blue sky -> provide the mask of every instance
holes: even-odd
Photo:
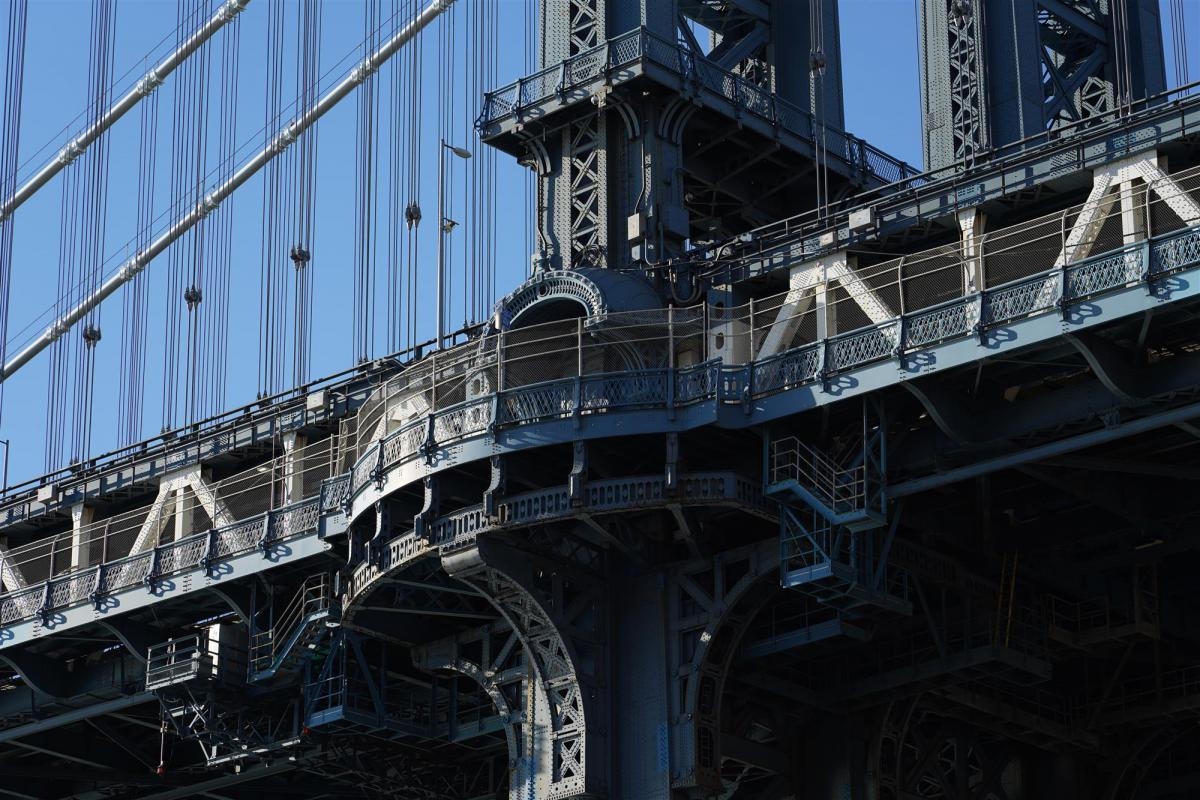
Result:
[[[841,0],[847,129],[911,163],[921,163],[914,0]],[[316,303],[312,376],[328,374],[350,366],[355,192],[356,104],[352,97],[320,122],[313,271]],[[90,0],[31,0],[21,149],[22,175],[42,164],[83,123],[80,114],[86,107],[91,7]],[[422,338],[433,335],[433,282],[438,116],[436,104],[439,79],[454,85],[453,120],[445,138],[470,147],[470,124],[481,99],[467,95],[466,39],[456,45],[453,69],[439,69],[438,30],[430,29],[424,39],[421,205],[426,222],[421,228],[418,324]],[[257,363],[262,187],[261,177],[239,190],[232,202],[231,343],[225,407],[253,402],[258,388]],[[21,208],[16,217],[10,342],[54,302],[59,253],[61,177]],[[43,354],[7,384],[0,438],[11,440],[11,482],[43,472],[49,360]],[[501,295],[526,277],[531,249],[525,172],[502,155],[497,160],[498,222],[496,246],[496,290]],[[138,114],[135,110],[112,130],[105,255],[124,256],[136,225]],[[141,73],[145,53],[162,54],[176,27],[176,4],[165,0],[117,0],[116,75]],[[265,84],[264,49],[268,0],[252,0],[241,18],[241,74],[236,141],[251,147],[261,140]],[[102,340],[98,346],[92,455],[117,447],[117,407],[122,303],[118,295],[102,311]],[[321,71],[337,79],[347,71],[363,37],[362,0],[325,0]],[[161,422],[163,322],[167,261],[164,255],[147,269],[152,301],[148,382],[145,391],[145,436],[158,432]],[[507,83],[527,70],[526,0],[497,0],[499,13],[490,40],[498,42],[496,86]],[[160,92],[159,172],[155,195],[159,213],[171,202],[167,168],[174,87],[170,78]],[[455,191],[449,217],[466,220],[462,171],[471,165],[453,158]],[[471,232],[455,230],[451,272],[461,276],[464,245]],[[455,32],[465,38],[471,0],[460,0],[453,8]],[[452,328],[462,322],[462,295],[454,294],[449,321]],[[1200,0],[1189,0],[1189,25],[1200,32]],[[382,200],[380,252],[385,252],[388,198]],[[372,355],[386,353],[382,330]],[[387,310],[380,305],[375,311],[381,324]],[[387,68],[381,74],[386,98]],[[1191,72],[1200,78],[1200,63]]]

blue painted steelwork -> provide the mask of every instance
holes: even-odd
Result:
[[[343,734],[353,733],[388,734],[417,741],[459,742],[504,732],[509,722],[504,713],[492,713],[480,709],[473,719],[467,719],[467,709],[458,707],[457,694],[435,682],[427,688],[394,679],[383,664],[371,664],[363,650],[364,637],[342,627],[336,631],[328,652],[315,673],[310,673],[304,686],[303,720],[306,727]],[[519,680],[523,676],[507,674],[492,677],[502,684]],[[494,627],[503,628],[499,622]]]
[[[494,515],[487,515],[482,504],[470,506],[437,519],[430,524],[427,535],[419,536],[415,530],[402,531],[386,542],[379,561],[368,561],[362,553],[351,564],[353,571],[345,587],[346,619],[352,621],[357,610],[355,603],[390,574],[436,552],[445,554],[469,549],[482,535],[591,514],[608,514],[667,507],[673,504],[693,506],[728,506],[774,521],[775,515],[766,505],[758,482],[730,472],[682,474],[674,488],[668,487],[666,477],[635,477],[589,481],[579,502],[572,501],[568,485],[498,499]]]
[[[602,86],[615,86],[647,76],[712,108],[753,125],[772,138],[778,138],[798,152],[814,155],[818,140],[832,158],[830,166],[848,175],[861,176],[868,186],[893,183],[917,175],[918,170],[850,134],[826,125],[823,134],[818,135],[813,114],[676,43],[643,28],[629,31],[495,91],[487,93],[477,125],[485,139],[502,135],[529,118],[543,118],[589,98]]]
[[[801,591],[823,605],[847,612],[870,606],[893,613],[908,615],[912,613],[907,573],[889,564],[888,539],[875,535],[874,531],[855,531],[833,524],[808,510],[782,506],[780,519],[781,549],[780,579],[783,586]]]
[[[1166,105],[1156,102],[1137,103],[1129,113],[1104,115],[1079,127],[1050,131],[994,151],[990,158],[971,166],[956,164],[951,168],[935,170],[862,194],[825,214],[806,213],[758,227],[746,235],[691,255],[699,257],[723,253],[719,282],[734,283],[780,268],[779,259],[790,255],[801,242],[807,258],[911,230],[917,224],[951,220],[956,213],[1063,179],[1070,179],[1125,158],[1153,151],[1200,132],[1200,95]],[[850,216],[856,213],[866,213],[872,222],[866,226],[850,227]]]
[[[504,391],[437,410],[426,419],[417,419],[366,448],[345,480],[330,482],[328,500],[298,506],[312,516],[313,542],[317,541],[316,525],[339,527],[373,507],[377,499],[426,476],[501,452],[520,450],[560,441],[690,429],[711,423],[741,429],[889,386],[900,381],[980,360],[1197,296],[1200,289],[1200,229],[1192,228],[1162,236],[864,329],[845,333],[743,366],[723,366],[718,361],[686,367],[568,378]],[[176,584],[160,580],[184,564],[199,564],[211,546],[238,539],[247,551],[259,547],[264,526],[282,512],[273,512],[257,521],[239,523],[215,536],[192,537],[124,560],[8,594],[0,602],[9,643],[38,636],[49,622],[81,624],[80,605],[99,589],[99,598],[149,580],[151,585],[173,591]],[[139,592],[139,608],[152,596]],[[350,516],[341,516],[348,502]]]
[[[332,627],[336,627],[341,604],[332,596],[333,588],[331,578],[323,572],[306,579],[286,606],[276,615],[272,615],[269,628],[255,631],[250,637],[248,681],[259,682],[271,679],[280,673],[293,670],[297,661],[322,644],[326,635]]]
[[[92,623],[107,616],[127,613],[163,600],[229,582],[285,564],[299,562],[330,549],[323,538],[343,532],[344,528],[332,529],[328,521],[342,517],[339,509],[322,510],[320,498],[311,498],[228,526],[155,547],[151,550],[109,562],[0,597],[0,650],[26,641]]]
[[[361,456],[351,475],[352,518],[362,513],[379,497],[424,475],[497,452],[522,449],[568,438],[583,439],[648,431],[684,430],[704,424],[747,427],[883,388],[907,379],[949,369],[1060,337],[1065,332],[1089,329],[1167,304],[1194,298],[1200,290],[1195,266],[1200,263],[1200,229],[1186,229],[1078,263],[1050,270],[938,306],[798,348],[740,367],[711,363],[691,367],[564,379],[507,391],[434,412],[432,440],[424,437],[428,424],[420,419],[384,438]],[[606,404],[598,404],[584,387],[603,387]],[[669,398],[665,387],[674,384],[678,390]],[[675,418],[661,419],[663,410]]]
[[[919,4],[921,30],[922,123],[926,164],[934,169],[988,156],[992,147],[1002,147],[1043,131],[1083,122],[1160,93],[1166,88],[1163,45],[1157,0],[1110,0],[1104,3],[1074,0],[925,0]]]
[[[0,506],[0,527],[7,527],[121,491],[146,487],[163,475],[188,466],[278,440],[281,435],[309,426],[324,424],[355,412],[371,395],[382,375],[394,368],[389,362],[379,362],[314,382],[308,386],[228,412],[123,449],[89,459],[87,463],[42,476],[37,480],[9,487]],[[38,500],[38,488],[52,485],[56,490],[51,500]],[[321,400],[315,408],[309,406],[310,400]]]

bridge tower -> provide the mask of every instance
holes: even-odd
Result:
[[[833,194],[880,181],[863,169],[859,151],[844,133],[837,5],[831,0],[802,3],[751,0],[541,0],[539,71],[489,96],[480,122],[484,139],[537,170],[537,234],[534,271],[648,265],[680,252],[686,243],[725,238],[786,215],[810,208],[818,201],[818,186],[831,185]],[[828,149],[831,175],[824,185],[813,162]]]
[[[925,167],[933,170],[971,159],[1043,132],[1086,123],[1088,119],[1161,93],[1165,88],[1165,66],[1158,3],[1151,0],[924,0],[920,3],[920,53]]]

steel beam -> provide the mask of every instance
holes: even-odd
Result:
[[[13,728],[0,730],[0,743],[9,742],[78,722],[157,700],[154,694],[143,692],[117,698],[109,701],[100,702],[57,714]]]
[[[66,761],[100,770],[108,770],[113,768],[109,765],[81,757],[65,753],[61,751],[35,745],[20,741],[11,741],[11,745],[20,749],[49,756]]]
[[[887,489],[888,497],[892,499],[907,496],[997,471],[1051,458],[1194,419],[1200,416],[1200,403],[1185,406],[1087,433],[1019,451],[893,485]]]
[[[237,772],[205,781],[198,782],[143,797],[142,800],[182,800],[204,793],[295,770],[301,765],[297,762],[284,761],[271,764],[264,764],[260,766],[245,768]]]

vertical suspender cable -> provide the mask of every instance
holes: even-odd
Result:
[[[277,264],[279,245],[279,206],[281,199],[281,171],[285,165],[281,157],[266,164],[263,185],[262,212],[262,236],[260,270],[259,361],[259,397],[270,396],[278,390],[278,317],[282,313],[277,296],[279,279]],[[268,9],[266,40],[266,100],[264,106],[264,147],[271,147],[273,126],[282,112],[282,100],[281,95],[284,23],[286,4],[284,0],[271,0]]]
[[[376,155],[378,96],[378,83],[371,74],[365,79],[363,90],[358,96],[358,147],[356,163],[356,192],[354,280],[354,311],[355,319],[353,349],[354,360],[357,364],[372,358],[376,328],[375,323],[376,304],[374,294],[376,279],[376,252],[375,231],[377,167]],[[379,0],[367,0],[364,17],[365,47],[368,53],[377,47],[379,16]]]
[[[162,430],[172,429],[192,413],[196,382],[197,336],[196,309],[202,301],[203,253],[202,231],[191,226],[180,234],[182,241],[171,253],[164,326]],[[203,176],[205,104],[204,89],[208,60],[192,58],[183,64],[174,88],[171,170],[173,197],[180,198],[186,207],[196,205],[203,198]],[[195,11],[203,0],[190,0],[178,8],[181,20]]]
[[[83,218],[85,228],[81,243],[80,259],[81,269],[86,272],[84,286],[89,293],[97,290],[101,284],[106,230],[110,137],[102,136],[85,164],[88,184],[86,197],[87,211]],[[74,456],[81,461],[90,452],[94,402],[96,346],[101,338],[101,308],[91,310],[85,319],[78,368]],[[93,23],[95,58],[93,66],[92,94],[97,112],[108,104],[108,90],[113,78],[113,55],[115,50],[116,20],[115,0],[98,0]]]
[[[77,291],[84,297],[99,288],[106,210],[108,140],[105,136],[68,175],[63,184],[63,203],[61,208],[58,279],[59,308],[76,301],[72,295]],[[94,347],[100,339],[98,310],[88,309],[81,338],[69,337],[59,343],[52,361],[47,403],[46,469],[62,467],[69,446],[72,460],[82,458],[90,448],[90,439],[94,381]],[[105,106],[107,90],[111,82],[111,58],[115,33],[115,11],[112,0],[100,0],[93,7],[90,27],[95,33],[91,43],[87,90],[97,114]]]
[[[1111,29],[1114,40],[1116,71],[1115,104],[1119,110],[1127,110],[1133,101],[1131,42],[1127,0],[1113,0],[1111,13],[1113,24]]]
[[[214,304],[210,291],[210,275],[207,249],[216,217],[200,222],[189,235],[187,275],[182,301],[186,310],[186,359],[182,366],[182,384],[185,390],[182,407],[183,422],[190,423],[202,417],[199,397],[201,384],[207,382],[211,365],[204,343],[207,309]],[[205,168],[208,158],[208,134],[212,85],[209,76],[211,58],[209,49],[205,48],[194,57],[193,91],[189,97],[191,120],[191,149],[188,153],[187,184],[191,193],[190,202],[197,203],[202,199]]]
[[[1170,12],[1175,79],[1175,86],[1186,86],[1189,82],[1188,48],[1187,44],[1185,11],[1184,0],[1170,0]]]
[[[423,131],[423,84],[420,79],[421,69],[423,62],[423,37],[419,37],[410,52],[409,91],[410,105],[408,139],[409,184],[408,189],[409,204],[405,212],[408,225],[408,257],[406,267],[408,302],[408,346],[414,346],[418,341],[418,295],[417,276],[420,257],[420,245],[419,226],[422,216],[419,199],[422,182],[421,135]],[[417,0],[409,0],[415,21],[417,10]],[[435,225],[440,231],[440,223],[435,221]]]
[[[293,319],[292,385],[297,386],[306,382],[310,374],[311,354],[313,286],[312,244],[314,240],[315,177],[318,131],[314,129],[299,142],[296,165],[293,232],[288,256],[293,265],[295,289]],[[320,0],[306,0],[299,6],[298,29],[299,48],[296,77],[302,106],[307,106],[316,101],[320,73],[321,5]]]
[[[810,103],[813,116],[814,152],[817,213],[823,218],[828,201],[827,166],[827,154],[824,86],[823,81],[826,65],[826,58],[824,40],[824,0],[809,0],[810,46],[810,91],[812,99]]]
[[[388,75],[388,128],[389,132],[387,190],[388,210],[387,243],[387,348],[391,353],[402,350],[407,317],[403,303],[407,302],[407,291],[404,284],[405,246],[402,232],[405,224],[405,189],[401,186],[402,177],[407,172],[406,151],[403,145],[403,133],[407,127],[407,104],[403,103],[406,63],[403,58],[392,62]],[[389,9],[394,31],[405,19],[403,7],[396,0],[391,0]]]
[[[217,209],[206,231],[205,256],[208,262],[206,285],[203,290],[205,301],[202,306],[202,340],[204,370],[198,392],[197,416],[207,417],[223,409],[225,405],[228,362],[228,341],[233,212],[230,204]],[[218,180],[226,180],[232,173],[234,152],[236,145],[237,106],[240,64],[240,23],[235,22],[224,37],[214,78],[208,82],[217,95],[210,101],[216,104],[215,126],[216,144],[215,157]]]
[[[23,103],[23,82],[28,4],[28,0],[12,0],[8,5],[8,17],[3,84],[3,116],[0,120],[0,196],[10,197],[15,190],[19,153],[20,131]],[[5,345],[7,341],[10,303],[14,225],[12,219],[0,219],[0,362],[6,358]],[[0,384],[0,419],[3,414],[3,388]]]
[[[121,379],[119,405],[119,443],[123,445],[132,444],[142,437],[148,330],[147,290],[145,275],[138,275],[126,287],[123,310]],[[154,208],[157,145],[158,95],[150,97],[141,107],[137,189],[136,249],[140,250],[149,245]]]
[[[284,127],[266,147],[243,164],[229,179],[206,194],[204,199],[180,217],[145,250],[140,252],[121,264],[96,292],[86,295],[65,313],[59,314],[44,333],[5,363],[0,379],[7,379],[58,338],[92,308],[101,303],[206,216],[218,208],[223,201],[279,154],[283,152],[303,133],[361,84],[393,55],[452,4],[454,0],[431,0],[414,20],[367,57],[349,75]]]

